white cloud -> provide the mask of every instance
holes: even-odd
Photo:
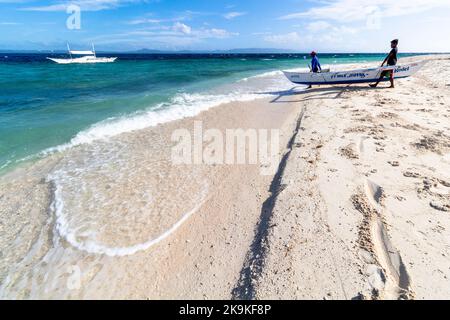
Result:
[[[265,35],[269,35],[273,33],[268,31],[266,32],[253,32],[252,35],[258,36]]]
[[[348,50],[353,51],[366,50],[383,50],[384,44],[391,38],[400,38],[405,39],[410,43],[419,43],[419,41],[412,36],[425,27],[422,18],[443,14],[450,9],[450,0],[444,0],[328,0],[315,2],[314,6],[307,10],[286,15],[278,18],[282,20],[297,19],[303,24],[298,27],[306,33],[301,35],[304,46],[313,47],[319,46],[331,50]],[[437,31],[428,37],[437,37],[436,34],[445,35],[442,27],[433,23],[433,27]],[[420,19],[412,23],[410,18],[413,14]],[[382,25],[385,32],[379,34]],[[404,30],[400,30],[404,26],[409,26]],[[358,30],[364,30],[364,32],[358,34]],[[421,39],[420,44],[425,42]],[[310,22],[304,24],[305,20]]]
[[[282,34],[273,34],[264,36],[263,40],[279,47],[303,50],[320,50],[324,48],[335,48],[332,50],[340,49],[344,46],[350,45],[348,39],[352,39],[358,32],[357,29],[346,26],[335,26],[325,23],[307,25],[299,31]]]
[[[144,28],[123,33],[103,35],[89,38],[88,41],[103,45],[110,45],[127,43],[130,46],[136,47],[152,45],[153,47],[175,48],[179,49],[188,47],[192,45],[200,43],[206,39],[223,39],[238,35],[238,33],[231,32],[224,29],[210,28],[203,28],[195,29],[187,25],[180,22],[178,22],[172,25],[157,25]]]
[[[69,5],[76,5],[80,7],[84,11],[97,11],[113,9],[120,7],[120,6],[132,3],[140,2],[142,0],[74,0],[70,1],[60,1],[59,3],[45,6],[39,6],[20,8],[20,10],[25,11],[53,12],[58,11],[65,11]]]
[[[221,39],[228,38],[232,36],[236,36],[240,34],[238,33],[230,32],[226,30],[222,29],[219,29],[214,28],[210,29],[201,29],[196,32],[196,35],[200,38],[214,38]]]
[[[172,26],[172,30],[176,32],[180,32],[180,33],[188,35],[191,34],[192,30],[193,29],[189,26],[185,24],[178,22],[177,22]]]
[[[248,14],[245,12],[231,12],[224,14],[224,18],[228,19],[229,20],[233,19],[237,17],[242,16]]]
[[[110,38],[126,36],[135,36],[158,37],[162,36],[167,37],[187,37],[201,39],[205,39],[212,38],[221,39],[239,35],[239,33],[231,32],[224,29],[212,28],[203,28],[195,29],[183,23],[178,22],[171,26],[161,25],[138,30],[136,30],[125,33],[114,35],[101,36],[102,39],[106,38]]]
[[[316,32],[325,30],[331,28],[331,24],[325,21],[319,20],[320,21],[315,21],[310,23],[307,25],[307,29],[312,32]]]
[[[12,22],[0,22],[0,25],[19,25],[22,23]]]
[[[155,25],[172,22],[177,22],[193,20],[194,16],[206,15],[210,14],[206,12],[195,12],[190,10],[186,10],[182,12],[179,12],[176,16],[168,18],[164,18],[154,17],[152,12],[148,14],[130,21],[125,22],[126,24],[135,25],[151,24]],[[136,1],[152,1],[150,0],[133,0]],[[158,0],[151,0],[156,1]],[[130,0],[128,1],[134,1]]]
[[[293,32],[285,34],[268,35],[264,37],[264,41],[276,44],[282,45],[286,45],[295,46],[295,43],[299,43],[301,40],[301,38],[297,32]]]
[[[158,24],[164,21],[160,19],[136,19],[128,22],[127,23],[132,25],[145,24]]]
[[[303,18],[318,19],[333,20],[341,22],[349,22],[365,20],[377,11],[382,17],[400,16],[423,12],[431,9],[442,8],[450,8],[450,1],[446,0],[358,0],[329,0],[321,6],[314,7],[306,11],[285,15],[279,18],[283,20],[292,19],[305,19]]]
[[[66,11],[66,10],[69,5],[69,3],[65,4],[57,4],[45,6],[29,7],[24,8],[20,8],[19,10],[24,11],[30,11],[47,12],[62,11]]]

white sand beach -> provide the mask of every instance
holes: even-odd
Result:
[[[393,299],[404,298],[427,299],[448,299],[450,286],[449,277],[450,169],[450,134],[449,85],[450,60],[445,56],[429,62],[423,71],[410,79],[398,81],[395,89],[369,90],[364,86],[317,88],[298,100],[304,101],[305,115],[291,155],[288,161],[282,183],[285,187],[277,198],[267,242],[267,257],[254,289],[257,298],[340,299]],[[296,98],[286,97],[287,102]]]
[[[0,177],[0,298],[7,299],[381,299],[450,299],[450,56],[444,55],[399,59],[399,63],[423,59],[431,60],[415,77],[396,81],[396,89],[370,88],[366,85],[314,87],[306,91],[297,89],[251,101],[223,104],[205,111],[196,116],[122,134],[111,149],[106,140],[92,146],[81,145],[61,153],[56,153]],[[227,129],[280,129],[280,163],[275,175],[261,175],[260,165],[173,165],[170,160],[172,131],[181,128],[192,130],[196,121],[202,121],[204,128]],[[99,162],[99,149],[111,151],[103,155],[109,162]],[[64,170],[75,162],[84,171]]]

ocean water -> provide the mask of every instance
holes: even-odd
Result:
[[[283,69],[306,68],[309,60],[306,54],[195,54],[189,55],[151,54],[145,55],[113,54],[118,57],[117,62],[108,64],[59,65],[47,60],[45,54],[22,54],[0,53],[0,174],[7,171],[25,160],[31,160],[51,152],[129,131],[140,129],[193,114],[197,111],[225,102],[242,99],[250,99],[265,91],[283,89],[290,85],[277,71]],[[322,65],[328,65],[361,62],[379,61],[383,59],[383,54],[328,54],[320,56]],[[258,83],[245,80],[260,75]]]

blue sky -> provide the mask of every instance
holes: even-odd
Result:
[[[305,52],[313,49],[322,52],[385,52],[392,38],[399,38],[402,52],[450,52],[450,0],[240,0],[75,0],[71,1],[59,0],[0,0],[0,49],[64,49],[67,41],[78,49],[82,49],[94,42],[98,50],[115,50],[126,51],[144,48],[166,50],[202,50],[248,48],[275,48],[292,49]],[[67,28],[67,21],[72,15],[66,11],[70,4],[80,7],[80,29]]]

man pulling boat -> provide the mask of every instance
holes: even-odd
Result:
[[[389,66],[395,66],[397,63],[398,43],[398,39],[395,39],[391,41],[391,50],[384,60],[381,66],[382,68],[386,62],[388,67]],[[369,84],[371,85],[369,86],[374,88],[378,86],[379,82],[385,77],[389,77],[391,85],[389,88],[394,88],[394,72],[393,68],[389,70],[385,70],[381,72],[380,77],[375,84]]]

